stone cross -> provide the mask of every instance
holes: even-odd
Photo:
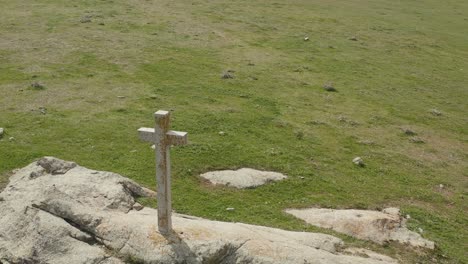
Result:
[[[160,234],[170,234],[172,230],[171,212],[172,214],[171,195],[170,146],[173,145],[183,145],[187,144],[187,132],[181,132],[169,130],[170,118],[170,113],[167,111],[160,110],[154,113],[156,123],[155,128],[142,128],[138,129],[140,139],[146,141],[150,142],[155,144],[157,192],[158,227]]]

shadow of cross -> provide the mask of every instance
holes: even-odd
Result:
[[[187,144],[187,132],[182,132],[169,130],[170,120],[170,113],[167,111],[160,110],[154,113],[155,121],[156,121],[155,128],[142,128],[138,129],[139,136],[141,140],[153,143],[155,145],[156,163],[157,196],[158,224],[159,233],[166,235],[172,233],[172,226],[171,215],[172,211],[171,196],[170,145],[183,145]]]

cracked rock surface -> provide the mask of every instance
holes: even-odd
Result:
[[[154,192],[144,188],[132,181],[115,173],[92,170],[51,157],[46,157],[19,170],[10,179],[10,183],[0,195],[0,263],[100,263],[104,264],[125,263],[131,261],[139,263],[346,263],[373,263],[377,264],[396,263],[393,259],[376,254],[369,254],[367,258],[339,251],[344,243],[338,238],[324,234],[286,231],[270,228],[237,223],[218,222],[184,215],[173,215],[174,232],[170,235],[164,236],[157,231],[157,210],[135,205],[135,196],[155,196]]]
[[[320,208],[311,208],[307,209],[288,209],[286,212],[311,224],[319,227],[332,229],[336,231],[361,239],[368,240],[381,244],[390,241],[396,241],[403,244],[407,244],[416,247],[422,247],[432,249],[435,247],[434,242],[424,239],[418,233],[408,230],[405,223],[407,221],[401,216],[398,208],[387,208],[381,211],[363,210],[348,209],[340,210]]]

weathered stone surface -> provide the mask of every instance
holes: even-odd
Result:
[[[139,263],[345,263],[372,263],[379,264],[394,263],[392,259],[382,259],[349,255],[337,252],[343,243],[339,238],[323,234],[285,231],[271,228],[235,223],[217,222],[178,214],[173,217],[174,232],[164,236],[159,233],[157,227],[157,213],[155,209],[145,207],[140,210],[135,210],[135,196],[154,196],[154,193],[119,175],[108,172],[93,171],[77,165],[62,174],[53,174],[35,162],[15,173],[11,178],[9,184],[0,195],[0,263],[103,263],[110,264],[125,263],[130,259]],[[69,164],[49,156],[48,160],[55,164]],[[34,172],[41,177],[30,177]]]
[[[406,228],[405,223],[406,219],[401,216],[398,208],[387,208],[382,211],[360,210],[348,209],[344,210],[340,210],[316,208],[308,209],[289,209],[285,211],[305,221],[310,224],[324,228],[327,228],[361,239],[373,241],[381,244],[388,241],[395,241],[417,247],[422,247],[434,249],[434,242],[424,239],[417,233],[411,231]]]
[[[213,184],[219,184],[233,187],[238,188],[253,188],[267,183],[273,181],[280,181],[288,177],[278,172],[261,171],[248,168],[243,168],[235,171],[233,170],[228,170],[208,172],[199,176],[209,181]]]

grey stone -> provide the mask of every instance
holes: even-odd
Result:
[[[0,139],[3,137],[4,133],[4,129],[2,128],[0,128]]]
[[[354,158],[352,162],[356,165],[360,166],[364,166],[365,165],[363,159],[359,157],[355,157],[357,158]]]
[[[442,114],[442,112],[436,109],[432,109],[431,108],[430,113],[436,116],[441,116]]]
[[[331,92],[335,92],[337,91],[336,89],[330,81],[329,83],[325,83],[323,86],[323,88],[327,91]]]
[[[77,165],[62,174],[52,174],[35,162],[18,171],[10,178],[10,182],[0,196],[3,200],[0,204],[0,263],[108,263],[125,263],[130,260],[140,263],[287,263],[387,264],[394,263],[392,259],[385,260],[342,253],[336,250],[344,245],[341,239],[325,234],[286,231],[272,228],[236,223],[217,222],[190,216],[175,214],[173,218],[174,232],[164,236],[159,233],[157,227],[157,210],[146,207],[139,211],[133,210],[136,196],[155,196],[153,192],[142,187],[134,182],[115,173],[90,170]],[[47,157],[54,164],[70,164],[70,162]],[[40,177],[30,178],[33,173],[40,174]]]
[[[229,186],[237,188],[254,188],[265,184],[272,181],[280,181],[288,177],[278,172],[261,171],[248,168],[243,168],[235,171],[233,170],[228,170],[208,172],[199,176],[209,181],[213,184],[217,184]]]
[[[395,241],[413,246],[434,249],[434,242],[422,238],[418,233],[410,231],[406,227],[406,220],[401,216],[398,208],[387,208],[382,211],[360,210],[349,209],[341,210],[315,208],[301,210],[289,209],[285,211],[305,221],[310,224],[324,228],[328,228],[360,239],[369,240],[381,244],[388,241]]]

